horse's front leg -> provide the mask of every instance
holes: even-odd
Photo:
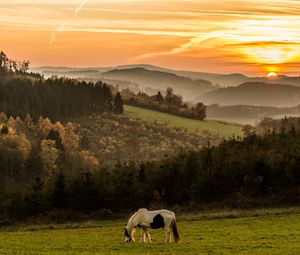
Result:
[[[151,237],[149,232],[146,230],[146,237],[149,243],[152,243]]]
[[[150,234],[147,229],[147,227],[142,227],[142,231],[144,235],[143,236],[143,242],[150,242],[151,243],[152,242]]]
[[[140,242],[144,242],[142,243],[146,242],[147,230],[147,228],[143,227],[141,227],[141,237]]]

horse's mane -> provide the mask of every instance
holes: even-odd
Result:
[[[128,222],[128,223],[132,221],[133,219],[134,217],[135,219],[135,215],[136,216],[140,213],[144,211],[148,211],[147,210],[146,208],[141,208],[131,216]]]

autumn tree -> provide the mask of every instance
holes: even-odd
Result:
[[[66,152],[66,153],[70,153],[77,150],[78,148],[80,139],[79,135],[76,134],[73,124],[70,122],[68,122],[66,127],[65,130],[65,134],[64,145]]]
[[[51,140],[42,140],[41,143],[41,150],[40,155],[42,162],[45,174],[46,179],[51,179],[55,176],[57,169],[58,165],[57,164],[59,154],[58,150],[55,145],[55,141]]]
[[[44,118],[40,117],[37,122],[36,124],[36,128],[39,134],[42,138],[46,138],[48,135],[53,126],[49,118]]]
[[[256,130],[255,129],[252,125],[248,124],[247,124],[242,127],[242,131],[244,135],[244,136],[248,136],[252,134],[254,134],[252,133]]]
[[[3,112],[1,112],[0,115],[0,122],[1,124],[5,124],[7,121],[8,120],[6,114]]]
[[[202,103],[197,103],[195,109],[196,114],[198,118],[198,119],[202,120],[206,118],[206,106]]]
[[[31,144],[28,140],[25,135],[21,134],[20,135],[16,134],[11,134],[9,133],[5,135],[0,135],[0,176],[2,175],[10,179],[15,180],[23,181],[23,178],[25,174],[25,169],[26,163],[29,158],[32,148]],[[2,180],[6,178],[2,176]]]

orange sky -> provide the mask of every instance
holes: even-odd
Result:
[[[0,0],[0,49],[6,52],[9,57],[20,59],[29,59],[33,66],[49,65],[62,66],[113,66],[123,64],[145,63],[178,69],[228,73],[233,72],[241,72],[252,75],[264,75],[271,70],[283,74],[300,75],[300,1],[294,0],[147,0]]]

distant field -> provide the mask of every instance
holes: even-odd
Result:
[[[191,131],[199,130],[203,131],[207,130],[213,133],[216,133],[223,137],[229,137],[235,135],[240,135],[242,134],[240,125],[211,120],[199,121],[191,119],[179,117],[174,115],[159,112],[138,107],[133,106],[125,105],[125,112],[128,116],[135,117],[151,121],[156,121],[162,123],[167,123],[171,125],[171,126],[182,127],[186,128]]]
[[[228,219],[193,220],[181,219],[178,220],[178,229],[181,236],[181,242],[178,244],[165,244],[162,230],[150,230],[153,240],[153,244],[143,244],[138,242],[128,244],[123,242],[123,228],[126,224],[126,220],[120,220],[90,223],[79,225],[54,225],[45,227],[41,226],[30,226],[13,229],[0,230],[0,254],[7,255],[17,254],[18,255],[35,255],[39,254],[50,255],[50,254],[57,255],[65,254],[74,255],[81,254],[85,255],[100,254],[104,255],[109,254],[129,254],[133,255],[146,254],[183,254],[187,255],[204,254],[243,255],[247,254],[256,255],[293,255],[300,254],[300,214],[289,214],[285,215],[273,215],[257,217],[252,217]]]

